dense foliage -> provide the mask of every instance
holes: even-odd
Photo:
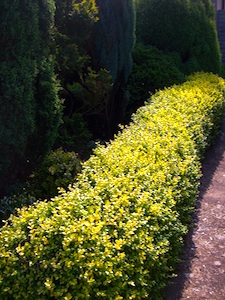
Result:
[[[69,192],[63,192],[51,201],[37,203],[33,206],[19,210],[16,216],[12,216],[0,230],[0,298],[5,299],[103,299],[160,299],[160,292],[176,261],[182,242],[182,237],[186,231],[190,213],[194,207],[200,173],[200,160],[205,149],[218,129],[221,117],[224,112],[224,95],[225,81],[212,74],[197,74],[190,77],[188,82],[159,92],[151,99],[152,104],[143,107],[133,116],[133,122],[118,135],[112,143],[98,148],[93,156],[84,164],[82,173]]]
[[[5,194],[5,189],[18,178],[22,179],[25,178],[39,158],[52,146],[57,130],[59,123],[61,111],[61,104],[58,98],[58,86],[53,71],[53,61],[49,53],[49,46],[52,29],[54,13],[54,1],[50,0],[44,1],[22,0],[9,1],[3,0],[0,4],[0,100],[1,107],[0,112],[0,179],[0,197]]]
[[[171,86],[174,84],[179,84],[183,83],[186,79],[186,77],[176,66],[173,59],[164,53],[153,46],[148,46],[141,44],[137,43],[134,48],[133,53],[132,51],[133,65],[132,72],[129,78],[128,84],[128,88],[130,93],[130,99],[127,110],[127,114],[129,117],[130,112],[134,112],[137,108],[141,107],[148,98],[149,98],[150,94],[154,94],[158,90]]]
[[[82,118],[82,122],[96,138],[107,138],[114,133],[115,129],[122,117],[126,105],[124,98],[124,93],[123,89],[125,86],[132,67],[131,58],[131,52],[133,45],[134,29],[133,4],[133,0],[119,1],[92,1],[88,0],[84,1],[73,0],[69,1],[61,0],[56,0],[56,25],[57,31],[56,35],[57,55],[57,72],[61,80],[63,88],[63,97],[66,99],[65,104],[65,117],[67,121],[70,119],[75,121],[76,117]],[[74,140],[74,146],[76,150],[79,139],[75,133]],[[64,127],[67,130],[66,122]]]
[[[12,6],[8,1],[2,0],[0,6],[0,31],[1,35],[0,56],[0,99],[1,103],[0,118],[0,143],[5,146],[0,149],[0,198],[8,193],[7,189],[13,182],[16,187],[18,181],[22,181],[41,161],[53,144],[54,149],[61,147],[67,151],[75,151],[84,159],[89,156],[91,147],[96,139],[109,140],[118,130],[118,123],[127,123],[131,113],[145,101],[150,93],[175,83],[182,83],[186,75],[199,70],[211,71],[219,74],[221,70],[221,61],[215,29],[214,14],[210,0],[174,0],[170,1],[122,0],[14,0]],[[136,12],[136,39],[146,45],[137,44],[133,52],[133,66],[131,54],[134,42],[135,14]],[[60,90],[60,97],[64,99],[63,122],[60,123],[62,106],[58,96]]]
[[[26,186],[27,191],[37,199],[49,199],[55,196],[58,192],[58,188],[62,188],[67,189],[70,183],[74,181],[77,175],[81,170],[81,163],[77,156],[75,152],[64,152],[61,148],[51,152],[47,155],[39,168],[32,175],[29,182],[29,185]]]
[[[197,71],[206,71],[221,74],[222,70],[222,66],[220,50],[216,30],[216,26],[214,16],[214,8],[211,0],[198,1],[194,0],[164,0],[160,1],[156,0],[136,0],[136,29],[137,40],[148,45],[153,45],[165,52],[175,52],[179,54],[182,63],[180,67],[183,72],[187,74]]]
[[[60,81],[61,85],[61,96],[65,99],[64,108],[63,122],[60,127],[55,147],[57,148],[61,146],[68,151],[82,151],[86,146],[92,135],[84,118],[89,112],[96,111],[96,105],[95,100],[93,86],[95,86],[95,79],[88,75],[93,72],[90,67],[90,57],[87,53],[86,47],[94,23],[98,20],[97,15],[98,11],[94,0],[86,0],[82,1],[72,0],[56,0],[55,29],[55,43],[53,48],[56,56],[56,66],[55,70]],[[94,100],[90,97],[92,93]],[[88,85],[91,81],[91,86]]]
[[[112,89],[106,104],[104,116],[105,118],[104,125],[107,130],[104,135],[112,137],[116,130],[119,122],[121,122],[124,116],[126,107],[128,101],[125,89],[128,78],[131,72],[132,66],[131,52],[132,52],[134,41],[134,13],[133,0],[107,0],[109,1],[101,0],[96,0],[96,4],[98,5],[99,13],[99,21],[95,24],[92,37],[93,37],[90,52],[93,65],[95,69],[103,68],[109,70],[112,77]]]
[[[76,153],[74,152],[66,152],[59,148],[45,156],[42,163],[36,168],[28,178],[26,182],[21,185],[20,188],[8,195],[0,199],[0,227],[3,225],[2,221],[8,218],[10,214],[14,213],[16,209],[24,206],[28,206],[38,200],[50,199],[58,194],[58,191],[61,187],[68,191],[68,186],[73,182],[74,182],[77,175],[81,170],[81,162]]]

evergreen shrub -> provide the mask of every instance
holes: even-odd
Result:
[[[4,220],[9,217],[10,214],[14,213],[17,208],[21,208],[23,206],[28,206],[38,200],[50,199],[58,194],[58,189],[61,188],[67,189],[70,183],[74,181],[77,175],[81,170],[81,162],[76,153],[72,151],[69,152],[65,151],[61,148],[55,150],[50,152],[44,159],[40,166],[31,174],[26,182],[22,185],[18,187],[15,187],[15,191],[12,191],[11,194],[0,199],[0,221]]]
[[[137,43],[133,51],[133,68],[128,83],[128,87],[130,94],[130,100],[128,106],[128,110],[135,111],[139,107],[143,105],[145,101],[149,98],[150,94],[154,93],[158,90],[171,86],[174,84],[181,84],[186,80],[186,76],[179,70],[172,58],[156,48],[156,47],[150,45],[148,46],[144,45],[140,43]]]
[[[49,201],[38,202],[31,207],[18,210],[17,215],[11,216],[0,231],[0,299],[6,299],[117,299],[161,299],[160,293],[176,262],[182,243],[182,237],[186,233],[190,214],[195,204],[200,174],[200,159],[206,147],[215,133],[224,110],[224,96],[225,84],[223,79],[211,74],[194,74],[186,83],[158,92],[151,100],[152,104],[141,107],[133,117],[133,122],[114,138],[116,139],[106,146],[99,146],[89,160],[84,163],[82,171],[73,187],[67,192],[62,190],[60,195]]]
[[[0,101],[1,105],[0,116],[0,197],[5,196],[9,191],[9,186],[26,179],[32,171],[34,167],[49,150],[54,142],[59,124],[61,120],[62,103],[58,95],[59,85],[54,73],[54,60],[50,54],[50,48],[54,17],[55,6],[53,0],[47,0],[43,1],[35,0],[22,0],[8,1],[4,0],[0,2]]]
[[[123,121],[126,112],[127,98],[126,85],[132,69],[132,51],[134,44],[134,29],[135,23],[134,0],[107,0],[109,1],[96,0],[96,4],[98,7],[98,12],[99,20],[94,25],[92,36],[92,47],[90,47],[89,52],[94,70],[105,69],[109,71],[112,78],[112,88],[106,105],[104,114],[100,119],[100,124],[105,123],[102,129],[103,134],[101,135],[97,132],[97,137],[101,139],[108,139],[113,137],[114,133],[118,131],[118,124]]]
[[[181,71],[186,74],[190,74],[197,71],[212,72],[216,74],[223,75],[223,67],[222,63],[219,43],[216,30],[216,25],[214,13],[214,6],[211,0],[168,0],[135,0],[136,6],[136,33],[137,41],[149,45],[153,45],[164,52],[175,52],[179,55],[182,62]]]
[[[78,153],[80,157],[85,158],[89,155],[91,149],[88,149],[88,145],[92,139],[92,135],[88,128],[86,123],[81,113],[74,113],[70,116],[66,116],[66,114],[63,118],[63,124],[59,127],[57,139],[55,144],[55,148],[59,148],[61,147],[66,150],[72,152],[74,151]]]
[[[67,152],[60,148],[59,149],[52,151],[46,156],[41,165],[30,177],[30,181],[27,187],[28,192],[33,195],[38,199],[48,199],[57,195],[59,186],[61,188],[67,189],[70,183],[74,181],[77,175],[81,170],[81,163],[76,153],[72,151],[71,152]]]

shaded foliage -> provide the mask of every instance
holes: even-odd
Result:
[[[30,177],[29,181],[26,186],[26,193],[33,196],[37,199],[50,199],[58,194],[58,189],[61,188],[67,189],[69,185],[74,182],[77,175],[81,170],[81,163],[77,156],[75,152],[65,152],[61,148],[50,152],[45,158],[41,165],[37,169]]]
[[[177,52],[181,59],[182,64],[181,68],[184,73],[189,74],[193,72],[202,70],[221,74],[222,70],[222,66],[220,50],[216,32],[216,27],[214,17],[214,9],[210,0],[199,1],[193,0],[173,0],[169,1],[163,0],[162,1],[152,0],[148,1],[144,0],[136,0],[137,18],[137,40],[149,45],[153,45],[165,52]]]
[[[65,115],[67,119],[78,113],[81,115],[87,126],[95,138],[109,138],[115,131],[115,129],[124,112],[126,104],[124,101],[124,88],[131,70],[131,52],[133,44],[133,40],[134,20],[133,1],[75,1],[57,0],[56,5],[57,9],[56,14],[56,25],[57,31],[56,35],[57,55],[57,70],[63,86],[63,96],[65,99]],[[74,138],[74,144],[76,148],[76,141]]]
[[[112,77],[113,87],[106,107],[105,118],[106,118],[105,125],[107,129],[106,135],[112,137],[113,133],[117,130],[117,125],[124,117],[128,98],[127,100],[126,84],[132,68],[132,59],[131,54],[134,42],[134,9],[132,0],[126,0],[122,1],[118,0],[111,0],[107,1],[101,0],[96,0],[99,10],[99,21],[95,24],[92,36],[92,40],[94,47],[89,51],[92,58],[92,63],[95,69],[105,68],[105,69],[109,70]]]
[[[27,181],[18,189],[13,193],[0,199],[0,228],[3,223],[2,221],[7,219],[12,214],[16,212],[16,209],[20,208],[24,206],[28,206],[39,200],[43,200],[52,198],[58,194],[59,187],[68,190],[69,185],[76,181],[77,174],[81,171],[81,162],[76,153],[74,152],[66,152],[59,148],[58,150],[52,151],[47,155],[45,157],[43,161],[35,170],[29,177]]]
[[[59,123],[61,111],[61,104],[57,94],[58,92],[58,85],[55,79],[53,71],[53,62],[49,53],[49,47],[54,15],[54,1],[50,0],[45,1],[37,0],[16,0],[12,2],[3,0],[0,4],[0,100],[1,107],[0,112],[0,142],[1,146],[0,153],[0,196],[4,194],[6,187],[11,184],[17,179],[24,179],[29,173],[39,158],[43,156],[52,145]]]
[[[176,67],[174,62],[172,58],[167,55],[153,46],[146,46],[139,43],[135,45],[132,56],[133,58],[133,68],[128,83],[128,87],[130,94],[130,100],[127,113],[128,116],[133,112],[139,107],[143,105],[150,95],[154,93],[158,90],[168,87],[174,84],[178,84],[182,83],[186,80],[186,76]]]
[[[87,51],[88,44],[94,23],[98,20],[98,10],[94,1],[90,0],[83,1],[71,0],[56,0],[56,17],[55,21],[56,31],[56,56],[57,64],[56,71],[60,79],[63,88],[62,95],[65,99],[64,122],[60,129],[57,144],[67,149],[72,147],[76,151],[83,151],[81,144],[86,144],[92,135],[91,132],[96,132],[96,127],[90,119],[97,115],[102,116],[105,106],[98,83],[102,83],[102,78],[100,81],[101,74],[108,71],[101,70],[99,74],[92,69],[91,64],[91,58]],[[81,137],[79,133],[85,127],[85,133]],[[71,132],[71,124],[76,126]],[[67,136],[66,141],[63,140]]]

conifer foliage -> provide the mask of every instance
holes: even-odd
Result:
[[[53,0],[17,0],[13,1],[1,0],[0,5],[0,104],[0,176],[1,180],[0,185],[0,195],[3,195],[5,187],[13,183],[17,177],[24,178],[33,164],[52,144],[60,119],[61,104],[57,94],[58,88],[53,72],[53,61],[49,54],[49,48],[55,8]]]
[[[198,71],[206,71],[221,74],[222,67],[220,50],[216,32],[216,26],[214,18],[214,9],[211,0],[203,0],[199,1],[193,0],[160,0],[136,0],[137,18],[137,40],[147,45],[152,45],[165,52],[174,52],[179,54],[181,61],[181,69],[187,74]]]
[[[113,89],[106,107],[106,123],[108,127],[108,132],[109,136],[115,129],[118,123],[122,120],[124,112],[126,108],[126,93],[124,93],[124,89],[126,86],[128,78],[131,72],[132,66],[131,52],[132,52],[134,41],[134,13],[133,0],[107,0],[109,1],[101,0],[95,0],[99,9],[99,21],[95,24],[94,37],[94,46],[91,55],[95,69],[104,68],[108,69],[112,77],[113,85]]]

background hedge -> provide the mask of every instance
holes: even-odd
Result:
[[[218,74],[223,74],[223,66],[221,56],[219,43],[217,35],[215,17],[215,8],[211,0],[168,0],[135,0],[136,6],[136,33],[137,41],[145,44],[154,46],[166,53],[176,54],[180,58],[176,61],[179,69],[186,74],[190,74],[197,71],[212,72]]]
[[[160,293],[172,271],[182,244],[182,237],[187,231],[190,213],[193,209],[198,192],[198,186],[200,174],[200,161],[205,149],[218,129],[221,117],[224,112],[224,80],[215,75],[202,73],[191,76],[186,83],[159,92],[151,98],[152,103],[139,109],[133,118],[133,122],[118,135],[113,142],[104,147],[99,146],[92,157],[83,165],[83,170],[78,179],[69,192],[61,191],[60,195],[48,202],[44,201],[18,211],[16,216],[12,216],[0,230],[0,298],[5,299],[118,299],[160,299]]]

